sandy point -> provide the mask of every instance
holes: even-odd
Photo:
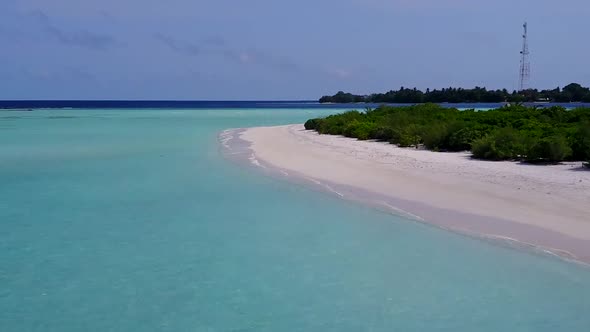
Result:
[[[250,128],[237,132],[241,141],[247,141],[251,159],[293,176],[310,179],[330,186],[334,191],[366,201],[379,200],[434,225],[463,232],[510,239],[551,250],[563,256],[569,256],[584,262],[590,262],[590,172],[582,167],[582,163],[567,163],[545,166],[528,165],[515,162],[492,162],[471,159],[469,153],[444,153],[398,147],[384,142],[364,141],[338,136],[323,135],[307,130],[301,125]]]

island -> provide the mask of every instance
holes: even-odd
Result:
[[[577,102],[590,102],[590,88],[584,87],[577,83],[572,83],[567,85],[562,89],[558,87],[554,89],[539,90],[535,89],[527,89],[520,91],[514,91],[510,92],[506,89],[488,90],[486,88],[478,87],[471,89],[458,88],[428,89],[424,92],[415,88],[411,89],[402,87],[398,90],[392,90],[385,93],[378,93],[367,95],[357,95],[340,91],[334,95],[330,96],[324,96],[319,99],[319,103],[436,103],[492,103],[509,102],[513,103],[518,102],[556,102],[560,103]]]
[[[363,112],[351,111],[322,118],[310,119],[305,124],[305,128],[322,134],[341,135],[362,140],[377,140],[391,143],[404,147],[424,148],[435,151],[462,151],[469,150],[475,158],[491,160],[517,160],[532,163],[555,163],[563,161],[590,161],[590,108],[577,108],[570,110],[556,106],[544,108],[511,105],[486,111],[464,110],[453,108],[446,108],[436,104],[420,104],[410,106],[400,107],[382,106],[375,109],[368,108]]]

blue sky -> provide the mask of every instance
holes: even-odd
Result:
[[[379,92],[401,87],[439,88],[448,86],[502,88],[517,88],[521,26],[524,20],[529,21],[532,76],[531,85],[542,89],[575,82],[590,86],[590,47],[586,41],[590,26],[590,3],[586,0],[494,0],[305,0],[291,1],[269,0],[0,0],[0,99],[312,99],[341,90],[359,93]]]

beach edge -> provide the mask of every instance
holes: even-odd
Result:
[[[386,213],[462,235],[529,252],[558,258],[568,261],[590,266],[590,241],[574,237],[531,224],[525,224],[506,219],[433,206],[420,201],[404,199],[392,193],[385,194],[345,183],[331,181],[301,172],[294,167],[284,168],[258,153],[255,146],[256,141],[247,135],[254,130],[292,127],[296,125],[283,126],[260,127],[228,129],[221,132],[218,137],[222,153],[227,159],[263,173],[268,176],[336,196],[341,199],[371,207]]]

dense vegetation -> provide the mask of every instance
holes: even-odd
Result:
[[[422,104],[413,106],[399,107],[382,106],[376,109],[368,109],[364,112],[352,111],[327,117],[308,120],[305,124],[306,129],[315,130],[322,134],[342,135],[363,140],[372,139],[386,141],[404,147],[423,147],[436,151],[459,151],[470,150],[475,158],[494,160],[520,160],[536,163],[554,163],[566,160],[579,160],[590,161],[590,108],[579,108],[570,110],[560,107],[540,108],[515,105],[487,111],[461,110],[450,108],[445,108],[435,104]]]
[[[551,90],[544,90],[530,89],[517,92],[518,91],[509,92],[505,89],[501,90],[488,90],[485,88],[476,87],[473,89],[451,88],[436,90],[427,89],[425,93],[416,89],[407,89],[402,87],[400,90],[384,93],[372,94],[367,96],[350,94],[341,91],[332,96],[325,96],[318,100],[322,103],[356,103],[360,102],[375,103],[440,103],[444,102],[455,103],[462,103],[466,102],[473,103],[484,102],[484,103],[507,102],[534,102],[539,101],[562,102],[590,102],[590,89],[575,83],[566,86],[562,89],[558,88]]]

